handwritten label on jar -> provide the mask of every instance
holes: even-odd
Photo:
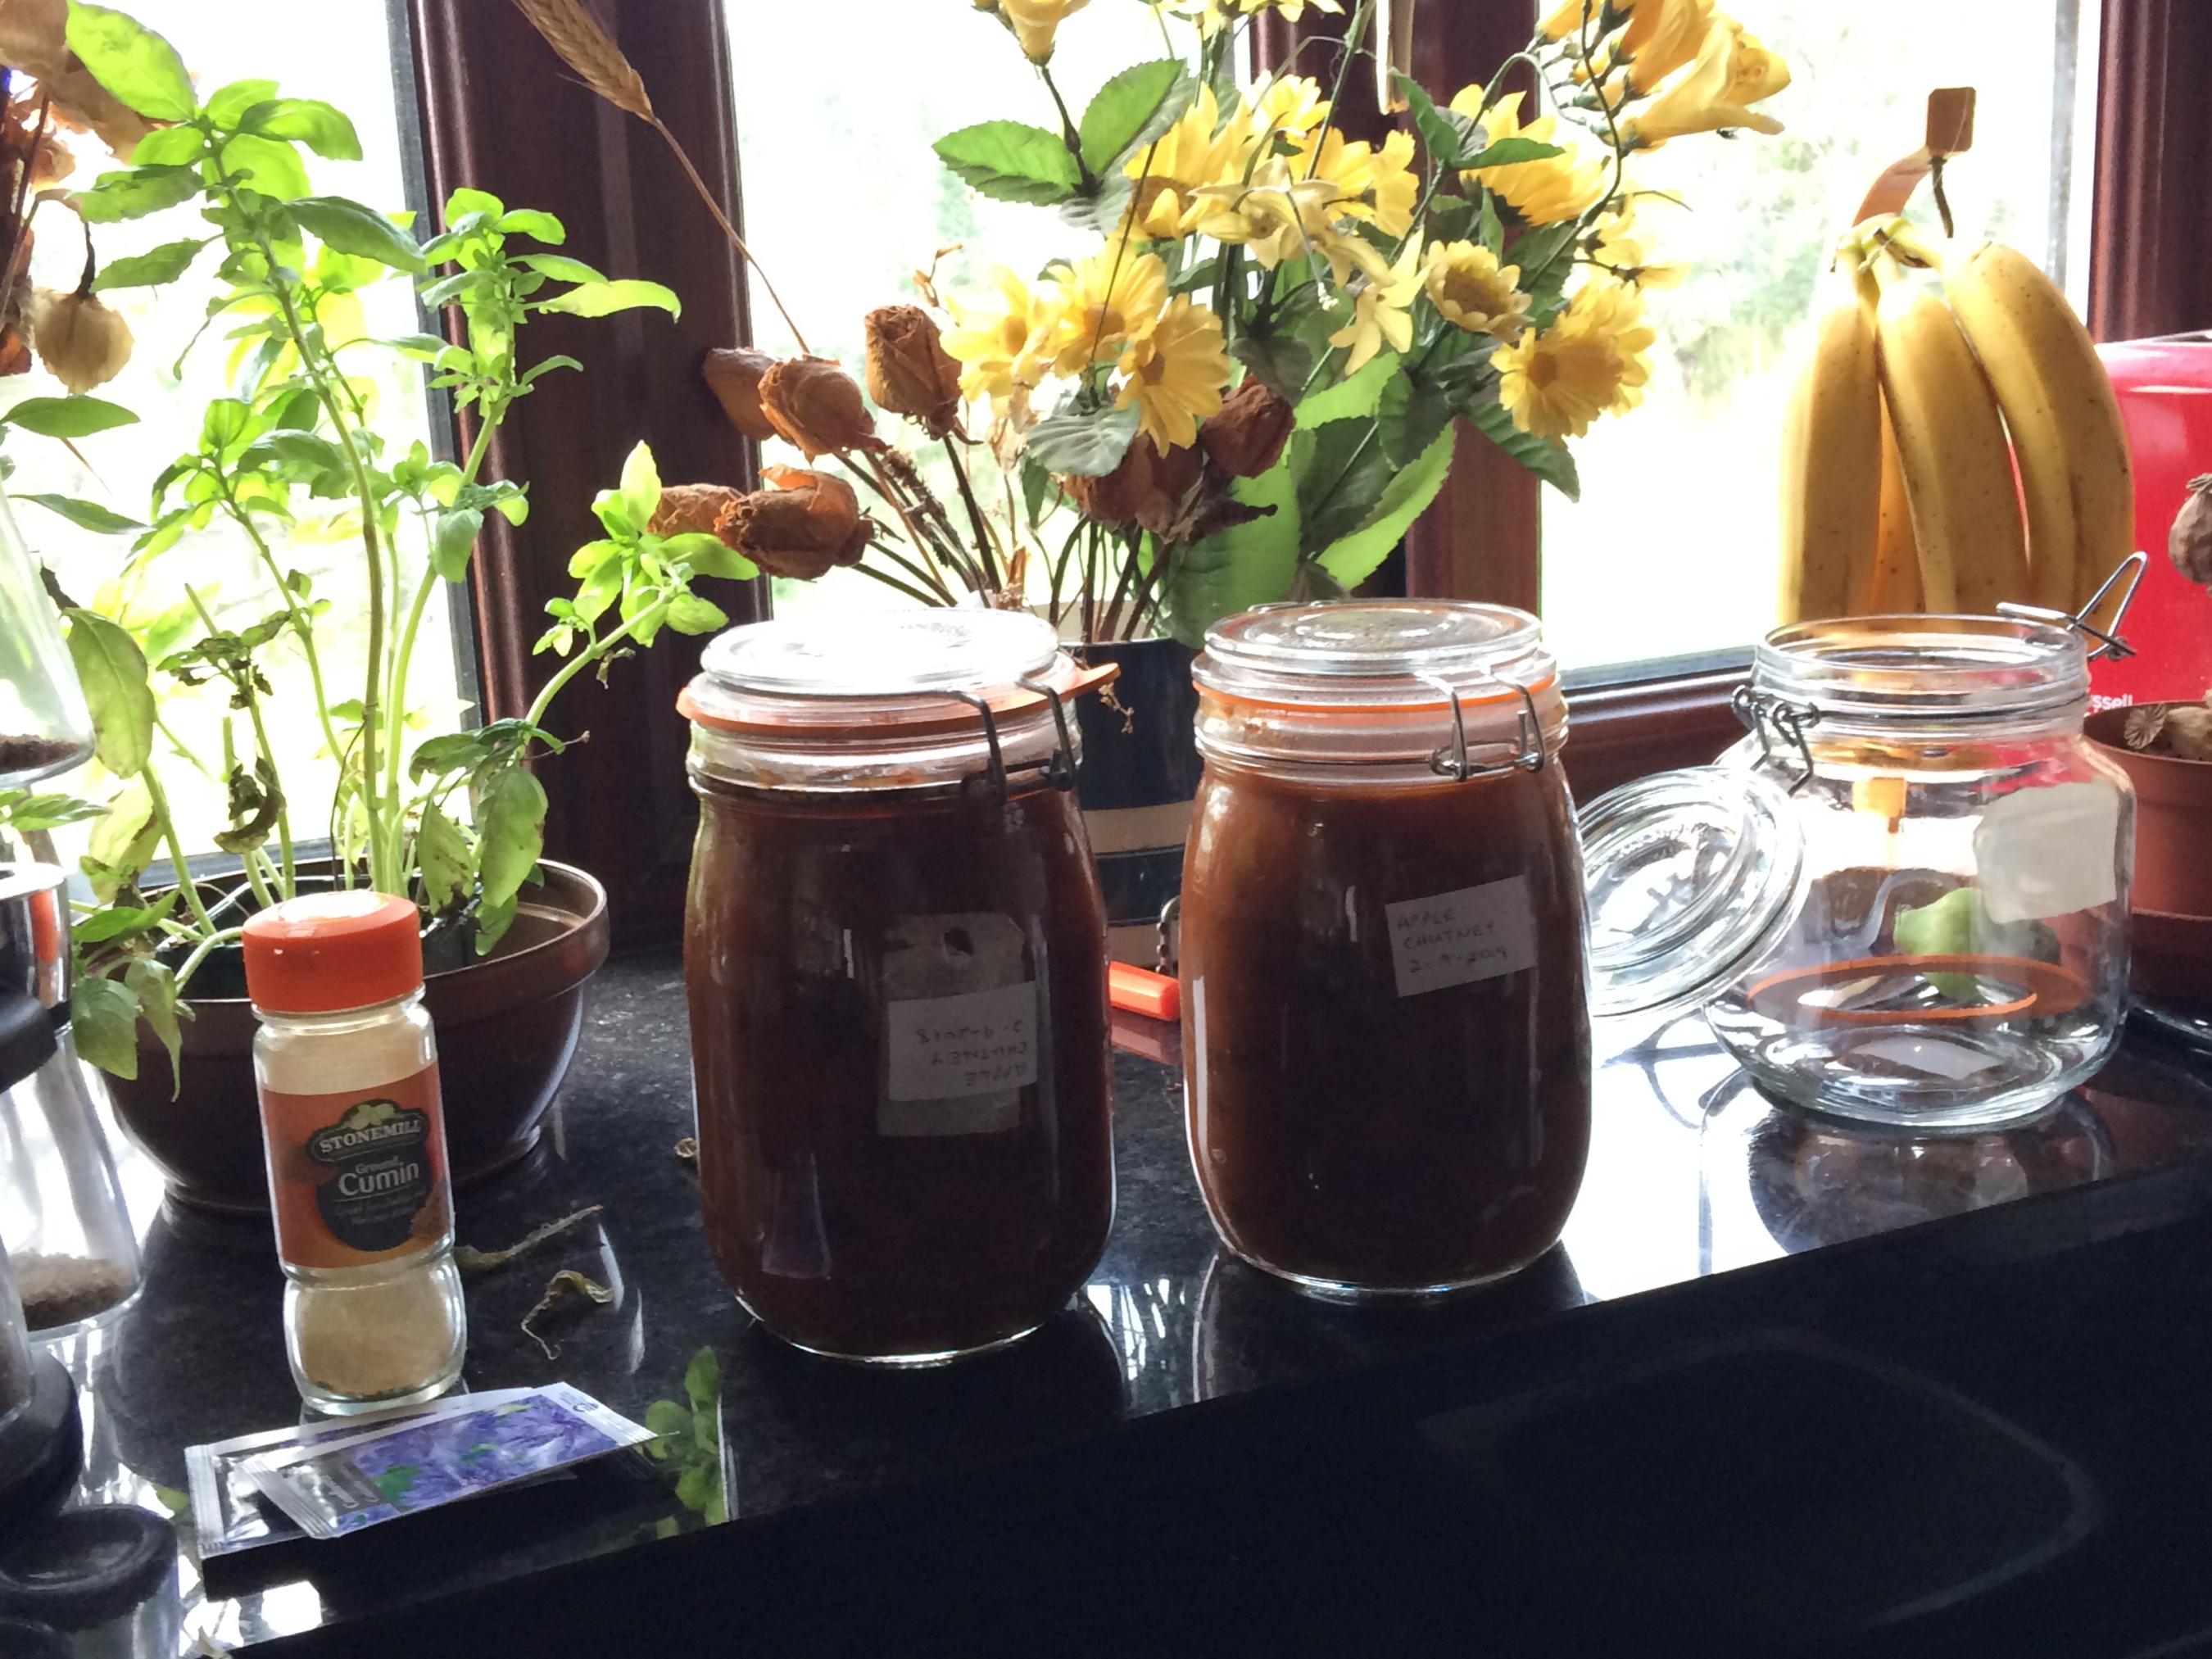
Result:
[[[884,958],[885,1088],[878,1112],[878,1130],[886,1136],[933,1136],[998,1133],[1018,1127],[1022,1090],[1038,1079],[1040,1043],[1038,991],[1026,968],[1024,935],[1011,917],[978,913],[899,916],[889,929]]]
[[[1536,959],[1534,918],[1524,876],[1513,877],[1423,899],[1385,905],[1398,994],[1401,998],[1506,975],[1533,967]]]

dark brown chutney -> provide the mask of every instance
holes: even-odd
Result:
[[[1571,803],[1557,767],[1432,785],[1314,787],[1210,758],[1194,807],[1181,913],[1188,1134],[1200,1188],[1224,1240],[1249,1261],[1327,1290],[1411,1292],[1477,1283],[1526,1267],[1559,1237],[1582,1180],[1589,1133],[1591,1070],[1580,870]],[[1535,958],[1531,967],[1401,996],[1386,906],[1456,892],[1523,877]]]
[[[1104,915],[1074,797],[1049,787],[1016,791],[1002,802],[949,790],[804,797],[702,780],[702,813],[691,870],[685,949],[705,1231],[716,1265],[747,1309],[779,1336],[812,1351],[870,1359],[947,1355],[1000,1343],[1033,1328],[1066,1304],[1099,1259],[1112,1218],[1113,1187]],[[890,1006],[902,992],[886,953],[914,949],[917,928],[949,957],[995,955],[1000,981],[1034,981],[1038,1011],[1034,1083],[938,1107],[890,1103]]]

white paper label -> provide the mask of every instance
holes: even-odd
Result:
[[[1385,905],[1398,996],[1406,997],[1520,971],[1533,966],[1536,959],[1534,919],[1524,876],[1514,877],[1431,897]]]
[[[1990,920],[2002,924],[2060,916],[2116,901],[2119,796],[2110,785],[2073,782],[2016,790],[1990,805],[1974,830],[1976,884]]]
[[[1000,988],[941,998],[891,1002],[887,1012],[888,1097],[893,1102],[923,1102],[958,1099],[1016,1089],[1034,1083],[1037,1078],[1036,986],[1031,981]]]
[[[1925,1074],[1960,1082],[1991,1070],[1990,1058],[1977,1050],[1950,1042],[1902,1036],[1879,1038],[1859,1045],[1855,1054],[1886,1060]]]

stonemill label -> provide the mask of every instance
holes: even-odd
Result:
[[[372,1089],[309,1095],[263,1090],[261,1100],[280,1252],[294,1266],[343,1267],[397,1257],[427,1245],[443,1234],[447,1224],[445,1153],[435,1063],[410,1076]]]

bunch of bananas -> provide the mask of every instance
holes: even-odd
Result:
[[[1988,613],[2006,599],[2075,611],[2134,547],[2133,482],[2116,394],[2084,327],[2057,287],[2021,252],[1993,241],[1955,253],[1930,248],[1903,219],[1861,225],[1838,251],[1854,294],[1820,319],[1814,352],[1795,390],[1784,432],[1779,620],[1900,612]]]

